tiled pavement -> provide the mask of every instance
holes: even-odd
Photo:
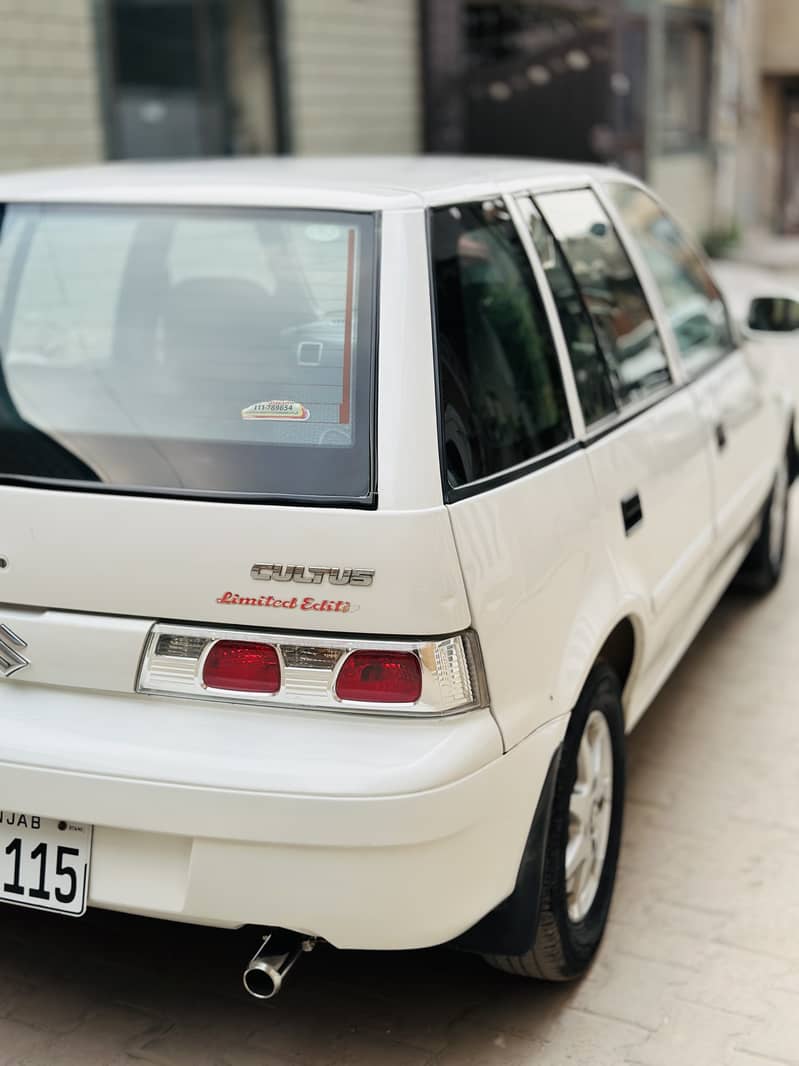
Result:
[[[505,1066],[622,1066],[763,1066],[799,1063],[799,660],[799,491],[794,505],[793,564],[783,585],[764,602],[728,595],[630,741],[629,803],[618,887],[609,932],[594,969],[580,985],[549,987],[494,973],[475,958],[439,950],[396,954],[339,953],[323,948],[301,962],[278,1001],[261,1006],[240,991],[240,969],[254,947],[252,936],[95,913],[80,923],[7,908],[0,916],[0,1065],[5,1066],[119,1066],[136,1062],[172,1066]]]

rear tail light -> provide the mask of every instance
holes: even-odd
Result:
[[[209,688],[240,692],[273,694],[279,691],[281,683],[281,669],[276,650],[272,645],[249,641],[220,640],[214,643],[204,661],[202,679],[205,686]]]
[[[394,641],[325,637],[269,635],[260,632],[158,624],[152,628],[147,641],[137,683],[137,692],[293,708],[422,716],[452,714],[488,705],[478,638],[472,630],[439,640]]]
[[[344,661],[336,679],[335,690],[336,696],[341,700],[384,703],[415,703],[422,694],[422,676],[420,663],[415,654],[408,652],[383,652],[382,651],[354,651]]]

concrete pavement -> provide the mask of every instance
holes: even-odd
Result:
[[[0,1066],[120,1066],[139,1062],[168,1066],[528,1066],[622,1066],[799,1066],[799,514],[797,489],[787,578],[775,593],[763,601],[727,595],[671,681],[630,739],[629,799],[619,881],[608,934],[592,973],[579,985],[550,987],[495,973],[476,958],[440,950],[393,954],[340,953],[323,947],[299,965],[277,1002],[261,1005],[247,998],[240,986],[240,969],[255,947],[251,936],[94,912],[79,922],[7,908],[0,913]]]

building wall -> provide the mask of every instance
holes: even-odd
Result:
[[[763,27],[761,0],[738,0],[739,14],[733,43],[727,54],[736,54],[739,67],[740,88],[737,112],[738,124],[734,136],[736,147],[736,182],[735,213],[741,229],[760,223],[763,217],[763,204],[761,187],[764,183],[764,168],[770,166],[770,161],[763,159],[761,140],[762,81],[760,56]]]
[[[714,167],[708,144],[681,150],[666,150],[663,143],[663,108],[661,97],[664,91],[666,14],[664,4],[654,3],[648,5],[650,20],[650,42],[648,58],[650,68],[649,99],[647,107],[648,149],[647,180],[664,200],[669,208],[690,232],[697,238],[711,228],[713,221],[713,199]],[[708,10],[714,13],[714,38],[716,34],[718,9],[714,0],[671,0],[669,6]]]
[[[0,0],[0,170],[95,161],[103,156],[103,138],[97,91],[96,57],[90,0]]]
[[[795,0],[759,0],[761,9],[762,29],[761,61],[763,74],[799,74],[799,50],[796,45],[799,38],[799,3]]]
[[[650,159],[650,169],[647,180],[664,200],[669,208],[688,230],[698,237],[710,229],[714,219],[713,188],[714,173],[710,156],[700,153],[680,154],[656,156]]]
[[[768,77],[763,79],[761,108],[760,171],[758,182],[753,181],[753,188],[760,198],[759,206],[760,220],[765,227],[775,230],[779,223],[779,206],[782,192],[783,136],[784,132],[783,95],[782,83],[778,78]]]
[[[759,161],[760,168],[752,183],[754,191],[760,196],[760,220],[763,226],[779,231],[784,222],[783,212],[787,178],[784,171],[788,147],[786,143],[787,123],[786,93],[789,88],[793,95],[799,88],[799,2],[795,0],[760,0],[761,18],[761,46],[759,51],[762,78],[761,89]]]
[[[289,120],[293,151],[299,154],[400,153],[417,152],[421,146],[420,65],[420,41],[417,0],[292,0],[285,4],[286,56]]]

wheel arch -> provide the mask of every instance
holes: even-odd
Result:
[[[596,630],[593,641],[584,643],[580,660],[581,665],[579,669],[572,668],[563,679],[562,708],[569,713],[574,708],[590,674],[598,662],[603,661],[612,667],[619,678],[622,700],[622,706],[626,721],[632,693],[640,673],[640,669],[644,656],[645,638],[643,618],[633,605],[628,604],[626,609],[612,617],[604,627]]]
[[[625,696],[637,664],[638,654],[642,639],[639,632],[640,624],[632,616],[626,615],[616,623],[605,639],[588,672],[596,662],[603,661],[612,667],[619,680],[622,693],[622,706],[626,703]]]
[[[539,918],[545,857],[555,792],[563,747],[562,742],[553,753],[545,782],[540,792],[520,863],[514,888],[510,895],[468,930],[450,942],[450,946],[484,955],[520,955],[529,950],[534,943]],[[619,677],[622,694],[622,711],[626,720],[625,693],[636,672],[640,656],[641,642],[640,638],[641,624],[637,616],[625,614],[609,627],[586,670],[570,710],[571,715],[590,677],[600,663],[609,665]]]

